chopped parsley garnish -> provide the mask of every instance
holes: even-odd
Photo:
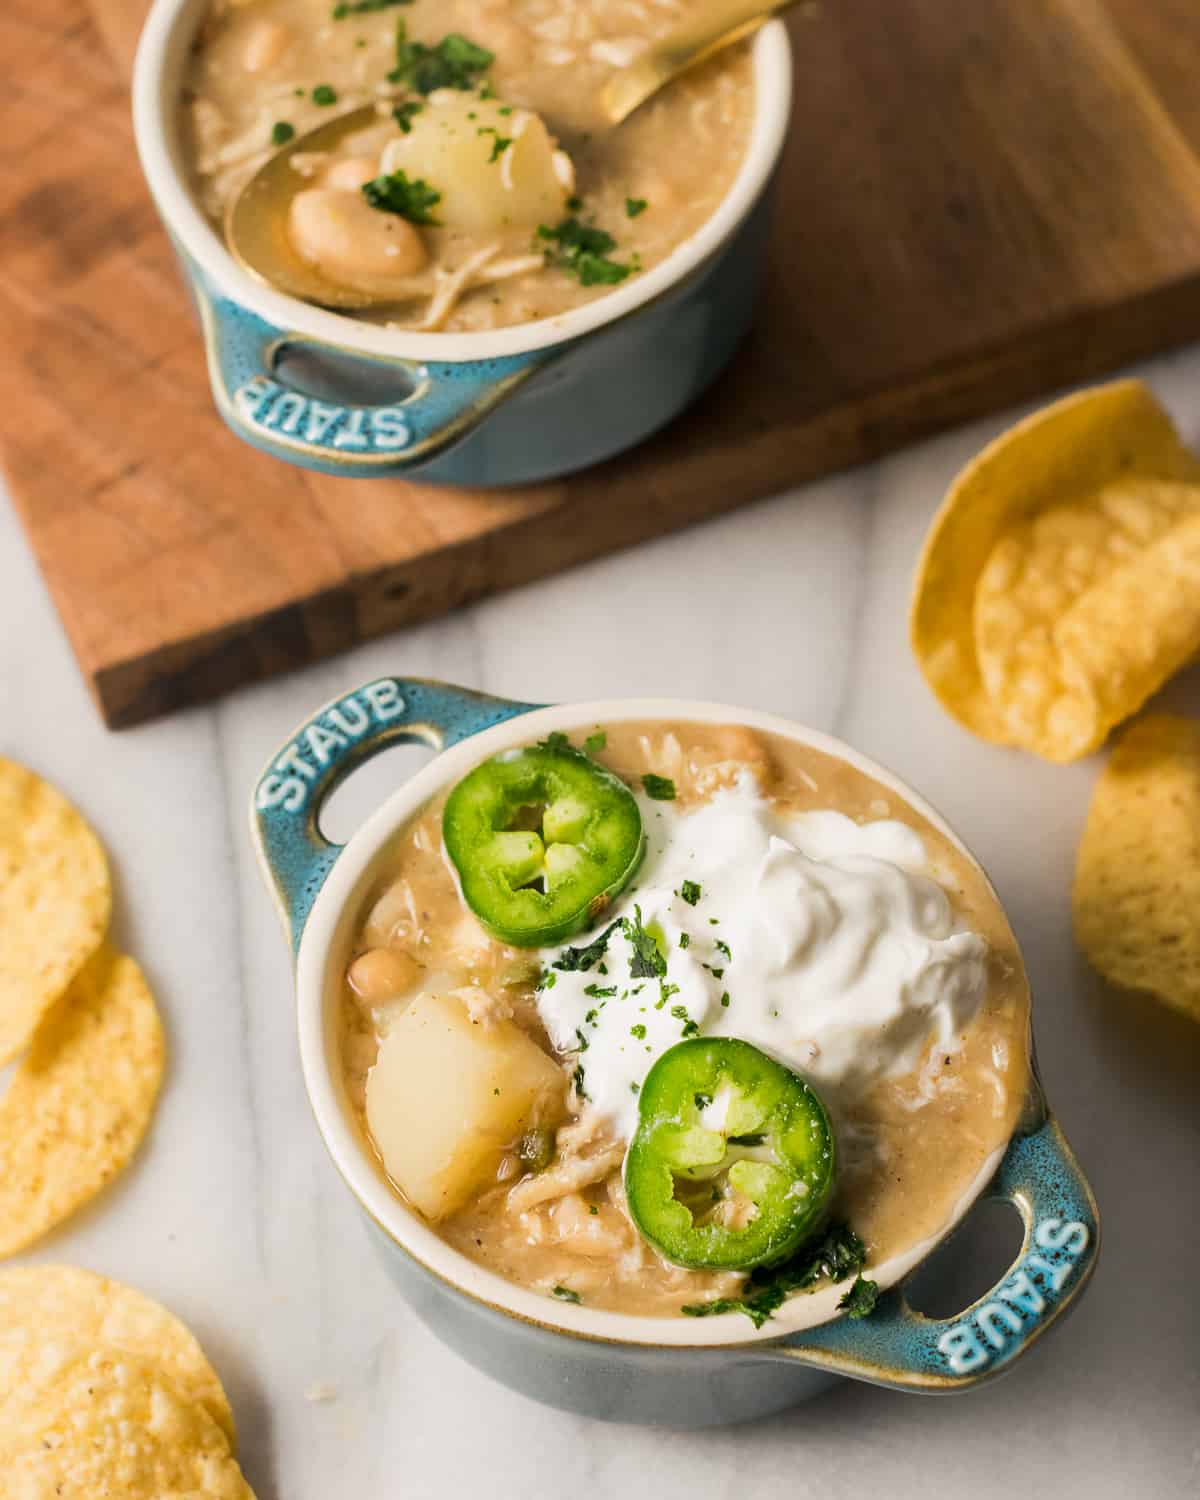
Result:
[[[563,732],[555,731],[546,736],[543,740],[538,742],[539,749],[555,752],[570,748],[570,743],[567,735]]]
[[[338,20],[351,16],[381,11],[395,6],[411,4],[414,0],[340,0],[334,6],[331,13],[334,20]]]
[[[690,905],[695,906],[701,897],[702,893],[702,888],[699,883],[689,880],[684,880],[677,894]]]
[[[641,1023],[637,1023],[630,1028],[630,1034],[639,1040],[644,1040],[646,1033],[646,1026]]]
[[[634,906],[635,917],[621,919],[622,930],[633,950],[630,966],[630,974],[633,979],[659,978],[666,974],[666,963],[655,937],[643,926],[640,907]]]
[[[585,986],[584,994],[591,998],[609,998],[617,995],[617,988],[615,985],[611,987],[602,987],[594,983]]]
[[[392,113],[395,122],[403,133],[411,133],[413,117],[425,107],[420,102],[413,100],[401,102],[393,108]]]
[[[545,971],[539,981],[537,988],[540,990],[547,990],[553,988],[557,980],[556,974],[551,971]]]
[[[653,800],[662,801],[675,800],[677,794],[673,780],[653,773],[647,773],[641,777],[646,794]]]
[[[845,1312],[847,1316],[853,1319],[860,1319],[870,1315],[873,1311],[879,1298],[879,1289],[877,1283],[865,1278],[859,1274],[849,1291],[839,1301],[837,1310]]]
[[[587,972],[599,962],[606,950],[610,936],[622,925],[619,921],[613,923],[589,945],[564,949],[552,967],[563,972]]]
[[[584,1071],[581,1063],[577,1065],[572,1075],[572,1084],[577,1094],[581,1100],[588,1101],[589,1097],[585,1090],[584,1083]]]
[[[579,1293],[565,1286],[559,1284],[552,1287],[552,1295],[560,1300],[574,1304],[581,1304],[582,1298]]]
[[[675,994],[679,993],[679,986],[663,980],[660,983],[660,997],[654,1008],[661,1009]],[[673,1009],[672,1014],[679,1012],[683,1007],[677,1006]]]
[[[593,754],[606,748],[607,742],[607,736],[605,731],[601,730],[590,735],[586,738],[584,748],[589,754]]]
[[[377,12],[397,6],[413,4],[413,0],[340,0],[331,11],[332,19],[338,20],[357,15]]]
[[[700,1317],[729,1312],[741,1312],[750,1318],[756,1328],[760,1328],[782,1305],[791,1292],[808,1288],[823,1278],[839,1283],[858,1273],[865,1261],[865,1246],[855,1232],[844,1223],[831,1227],[820,1241],[805,1248],[777,1267],[752,1271],[746,1280],[743,1297],[718,1299],[707,1303],[683,1305],[681,1312],[689,1316]],[[855,1303],[866,1300],[866,1293],[859,1293]],[[852,1287],[847,1297],[855,1297]],[[865,1316],[869,1308],[856,1315]]]
[[[732,959],[732,954],[729,945],[721,939],[716,939],[713,946],[728,959]]]
[[[576,276],[583,286],[610,285],[623,281],[632,271],[632,266],[619,263],[609,258],[609,252],[616,248],[616,240],[605,231],[585,224],[573,215],[552,228],[542,224],[537,230],[537,238],[555,247],[548,254],[552,262]]]
[[[699,1034],[699,1027],[698,1023],[689,1018],[682,1028],[681,1034],[682,1038],[686,1039]]]
[[[592,1008],[587,1011],[584,1018],[585,1022],[597,1027],[598,1008]]]
[[[579,1044],[577,1050],[580,1052],[586,1051],[589,1045],[588,1040],[580,1028],[576,1028],[576,1036]]]
[[[451,33],[434,47],[408,40],[403,20],[397,24],[396,47],[396,65],[387,75],[390,82],[404,85],[422,95],[428,95],[438,89],[451,88],[465,91],[474,88],[480,76],[494,62],[494,55],[458,33]]]
[[[724,967],[715,967],[706,963],[702,963],[702,967],[708,971],[714,978],[720,980],[723,976],[725,971]]]
[[[494,138],[491,152],[488,159],[490,164],[498,161],[504,152],[512,143],[513,138],[503,136],[495,126],[482,126],[477,128],[477,135],[484,135],[491,134]]]
[[[319,106],[330,106],[336,103],[338,98],[336,90],[330,84],[319,84],[313,88],[311,96],[313,103]]]
[[[276,146],[283,146],[295,137],[295,128],[290,122],[280,120],[273,125],[271,133],[271,143]]]
[[[730,1004],[730,995],[728,991],[724,991],[720,999],[720,1003],[723,1008],[728,1008]]]
[[[362,192],[369,205],[378,210],[393,213],[415,224],[434,225],[438,222],[429,211],[441,200],[441,194],[420,179],[410,180],[402,169],[376,178],[363,185]]]
[[[686,950],[690,945],[690,935],[686,932],[681,932],[679,938],[679,948]]]
[[[648,206],[647,200],[638,198],[627,197],[625,201],[625,209],[627,216],[631,219],[638,217]]]

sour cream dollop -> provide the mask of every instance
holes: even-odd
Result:
[[[888,819],[859,824],[833,809],[780,816],[748,775],[691,812],[640,798],[647,835],[647,856],[634,884],[613,908],[608,923],[624,918],[652,934],[667,962],[662,978],[638,977],[635,944],[625,925],[612,931],[602,957],[586,970],[557,969],[567,946],[541,951],[544,973],[538,1009],[555,1047],[578,1055],[583,1088],[592,1107],[627,1137],[636,1128],[638,1088],[656,1057],[687,1035],[736,1036],[751,1042],[813,1081],[834,1102],[846,1102],[882,1075],[913,1069],[932,1035],[950,1048],[978,1009],[986,991],[986,942],[958,921],[946,892],[933,876],[924,840],[908,825]]]

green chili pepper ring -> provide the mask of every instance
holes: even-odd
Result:
[[[642,858],[645,843],[640,812],[630,789],[610,772],[570,746],[545,744],[495,756],[467,775],[451,792],[442,815],[445,848],[458,874],[464,900],[487,929],[504,942],[523,948],[561,943],[597,918],[631,879]]]
[[[669,1262],[688,1268],[746,1270],[783,1261],[823,1227],[834,1188],[835,1150],[831,1123],[819,1097],[804,1080],[745,1041],[722,1038],[698,1038],[678,1043],[656,1059],[639,1093],[639,1121],[625,1163],[625,1187],[630,1214],[641,1232]]]

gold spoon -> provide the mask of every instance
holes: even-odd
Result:
[[[377,123],[385,117],[375,103],[342,114],[297,137],[270,157],[247,181],[228,208],[224,226],[226,243],[233,257],[248,272],[282,292],[315,305],[349,311],[397,305],[400,298],[356,289],[330,280],[293,250],[287,231],[288,206],[305,179],[291,167],[292,158],[300,153],[333,151],[347,135]],[[615,127],[671,80],[761,26],[770,16],[806,0],[708,0],[700,14],[666,35],[607,82],[600,95],[601,114]]]

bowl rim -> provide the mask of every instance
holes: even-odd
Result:
[[[352,1115],[338,1055],[334,999],[340,986],[341,966],[334,962],[378,861],[395,833],[424,803],[489,755],[550,733],[642,719],[739,725],[784,737],[841,759],[886,786],[945,835],[981,875],[1001,911],[1003,907],[983,867],[938,811],[891,771],[832,736],[773,714],[713,702],[654,698],[582,701],[526,711],[438,752],[375,810],[346,844],[320,890],[298,941],[295,976],[298,1036],[304,1082],[318,1128],[337,1169],[365,1213],[385,1237],[443,1285],[494,1312],[560,1334],[608,1344],[663,1348],[715,1348],[769,1343],[837,1319],[841,1285],[790,1298],[781,1311],[759,1330],[737,1312],[701,1319],[634,1315],[557,1302],[489,1271],[450,1246],[386,1184]],[[872,1277],[883,1290],[901,1281],[958,1225],[991,1180],[1012,1136],[989,1156],[938,1232],[872,1269]],[[1036,1089],[1031,1053],[1029,1089]]]
[[[783,148],[791,106],[792,76],[791,46],[783,22],[774,19],[760,30],[751,43],[756,95],[750,142],[733,184],[713,214],[658,265],[584,306],[550,318],[483,332],[421,333],[390,330],[312,306],[269,287],[237,264],[188,188],[175,122],[180,79],[198,19],[209,0],[154,0],[139,40],[132,79],[134,133],[142,169],[159,212],[176,243],[221,293],[276,327],[323,344],[384,359],[450,362],[498,359],[544,349],[573,340],[624,317],[668,291],[720,250],[762,195]]]

